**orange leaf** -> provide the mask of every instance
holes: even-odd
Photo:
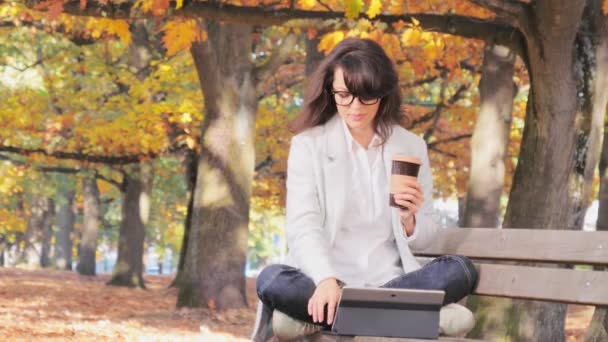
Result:
[[[63,1],[61,0],[57,0],[52,3],[48,8],[48,12],[47,13],[49,21],[53,21],[59,17],[63,11]]]
[[[210,310],[216,310],[217,308],[215,301],[213,298],[210,298],[208,301],[207,305]]]
[[[35,6],[34,7],[35,10],[42,10],[40,11],[46,10],[47,12],[47,16],[49,21],[54,21],[54,19],[58,18],[61,13],[63,10],[63,1],[61,0],[51,0],[43,2],[42,2]]]
[[[169,6],[169,0],[154,0],[153,4],[152,9],[153,14],[157,16],[162,15]]]
[[[315,38],[317,34],[317,30],[313,28],[309,28],[307,34],[309,40],[311,40]]]
[[[80,10],[84,10],[86,9],[87,1],[85,0],[80,0]]]

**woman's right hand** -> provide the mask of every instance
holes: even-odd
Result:
[[[312,317],[314,323],[320,323],[324,321],[324,308],[327,304],[327,311],[328,315],[327,320],[328,325],[332,324],[334,319],[335,310],[341,294],[341,289],[336,278],[327,278],[319,283],[310,299],[308,303],[308,312]]]

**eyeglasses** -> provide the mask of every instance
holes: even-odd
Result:
[[[355,96],[347,91],[338,91],[332,90],[331,92],[334,96],[335,101],[337,105],[343,106],[347,106],[351,105],[356,97],[358,98],[360,103],[364,105],[374,105],[380,101],[381,97],[375,98],[363,98],[359,96]]]

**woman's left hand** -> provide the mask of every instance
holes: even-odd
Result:
[[[403,179],[400,184],[398,184],[397,192],[394,194],[395,202],[403,208],[400,211],[401,222],[406,222],[416,214],[420,208],[424,199],[424,197],[421,186],[417,179]]]

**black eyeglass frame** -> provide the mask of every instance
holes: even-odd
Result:
[[[358,98],[360,103],[364,105],[374,105],[378,103],[383,97],[380,97],[367,100],[368,99],[363,99],[359,96],[356,96],[348,91],[341,91],[333,90],[333,88],[330,92],[334,98],[334,103],[335,101],[336,105],[343,106],[349,106],[353,103],[355,98]],[[350,102],[347,104],[339,104],[337,100],[336,99],[335,95],[342,93],[350,94],[351,98]]]

